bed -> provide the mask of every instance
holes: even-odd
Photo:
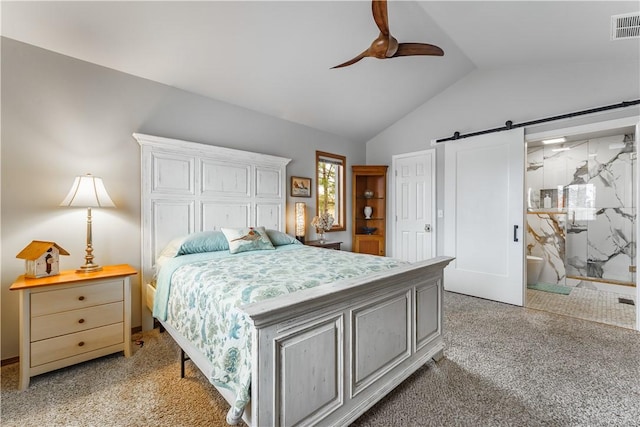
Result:
[[[150,329],[153,324],[153,312],[167,331],[231,405],[226,422],[236,424],[241,418],[249,425],[345,425],[353,421],[431,358],[438,360],[443,356],[442,323],[442,271],[451,260],[448,256],[410,264],[386,258],[308,247],[293,242],[275,245],[274,249],[257,250],[230,255],[225,250],[188,253],[162,265],[155,282],[156,262],[176,238],[183,244],[189,236],[209,235],[261,225],[275,240],[286,241],[286,159],[278,157],[134,133],[141,146],[142,174],[142,224],[143,329]],[[233,313],[244,321],[230,334],[245,338],[246,352],[238,356],[242,362],[232,369],[241,379],[229,385],[220,380],[220,363],[211,358],[217,346],[228,356],[230,345],[215,340],[211,352],[191,336],[185,322],[180,321],[182,309],[166,305],[164,314],[158,307],[167,298],[159,283],[176,278],[169,288],[179,287],[179,275],[219,277],[222,288],[241,272],[249,274],[249,266],[273,280],[253,298],[239,298]],[[337,266],[347,262],[362,268],[343,273]],[[235,265],[228,273],[221,273],[223,262]],[[282,274],[294,272],[288,279],[273,273],[279,265]],[[203,266],[209,273],[195,271]]]

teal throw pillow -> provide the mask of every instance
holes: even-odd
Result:
[[[229,246],[225,235],[220,231],[204,231],[191,234],[185,238],[180,247],[176,256],[191,254],[196,253],[222,251],[228,250]]]
[[[291,236],[287,234],[277,230],[271,229],[266,229],[267,234],[270,240],[274,246],[279,246],[293,244],[301,244],[298,240]]]

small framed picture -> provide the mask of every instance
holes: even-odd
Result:
[[[291,197],[311,197],[311,178],[299,177],[291,176]]]

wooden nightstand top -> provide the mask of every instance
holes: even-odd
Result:
[[[326,241],[322,242],[319,240],[310,240],[312,241],[307,241],[303,244],[310,246],[339,250],[342,242],[340,241]]]
[[[81,281],[91,280],[133,275],[137,274],[137,270],[127,264],[104,266],[101,271],[86,273],[82,272],[78,273],[74,270],[69,270],[63,271],[58,275],[42,278],[26,278],[22,275],[11,285],[10,290],[19,290],[37,287],[71,283]]]

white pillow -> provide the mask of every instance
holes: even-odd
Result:
[[[248,227],[244,228],[221,228],[229,244],[229,250],[231,254],[234,254],[247,251],[262,250],[274,250],[275,248],[270,240],[264,227]]]
[[[158,274],[163,265],[170,259],[175,257],[178,253],[180,249],[182,244],[186,238],[186,236],[182,236],[177,238],[172,239],[163,249],[156,259],[155,266],[155,278]]]

